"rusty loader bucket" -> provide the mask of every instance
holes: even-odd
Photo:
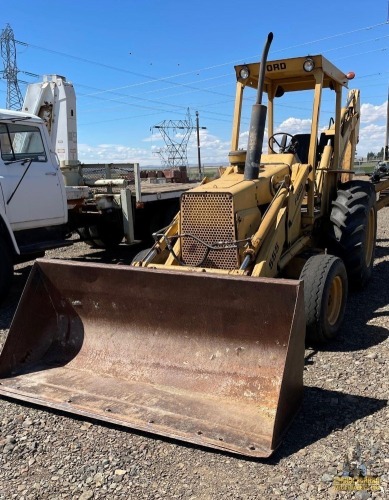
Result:
[[[154,270],[123,266],[89,264],[45,259],[36,261],[21,299],[0,357],[0,394],[32,403],[242,455],[266,457],[276,448],[301,403],[305,328],[302,286],[299,281],[234,277],[222,275]]]

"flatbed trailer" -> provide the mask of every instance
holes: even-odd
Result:
[[[378,196],[377,203],[377,210],[379,210],[389,205],[389,178],[387,178],[374,183],[375,189],[376,192]]]
[[[100,200],[102,205],[107,197],[107,203],[111,203],[112,199],[116,200],[116,204],[122,210],[125,241],[128,245],[140,241],[151,241],[152,233],[168,225],[179,210],[180,198],[183,193],[199,185],[199,182],[169,182],[163,177],[157,177],[153,179],[141,177],[141,169],[139,163],[111,163],[107,164],[81,164],[81,172],[85,185],[90,187],[94,192],[94,200]]]

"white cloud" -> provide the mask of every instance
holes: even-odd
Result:
[[[164,146],[162,139],[158,134],[152,134],[142,140],[146,147],[135,147],[119,144],[101,144],[97,145],[79,144],[79,160],[86,163],[125,162],[138,162],[142,166],[161,166],[161,161],[155,151]],[[358,157],[366,157],[368,152],[379,152],[384,145],[386,130],[386,122],[387,102],[381,105],[363,104],[361,108],[361,121],[357,153]],[[230,138],[222,137],[209,133],[207,129],[201,129],[200,134],[201,160],[204,165],[211,164],[227,165],[230,148]],[[289,117],[276,128],[275,132],[286,132],[292,134],[309,133],[312,120]],[[197,134],[193,132],[189,140],[187,152],[190,166],[197,163]],[[239,147],[247,148],[248,130],[241,131]],[[266,132],[263,143],[265,151],[268,139]]]
[[[222,165],[228,164],[228,154],[230,150],[230,141],[226,141],[216,136],[211,134],[206,130],[200,130],[200,142],[201,162],[204,164],[209,164],[216,163]],[[197,162],[197,138],[196,134],[192,134],[189,142],[187,151],[190,164]]]
[[[303,133],[309,133],[311,126],[311,119],[302,119],[291,117],[289,117],[281,123],[275,129],[274,133],[287,133],[293,135]],[[249,133],[248,130],[240,133],[240,144],[246,148]],[[265,150],[268,141],[267,130],[265,130],[264,138],[263,142]],[[280,139],[280,136],[277,138]]]
[[[311,128],[311,119],[301,119],[290,117],[282,122],[277,128],[276,132],[281,131],[279,132],[284,132],[289,133],[293,135],[303,133],[309,133]]]
[[[361,107],[361,121],[359,133],[359,142],[357,146],[357,153],[358,157],[366,157],[368,152],[379,152],[384,145],[386,127],[382,124],[382,119],[386,120],[387,102],[379,106],[375,106],[371,104],[363,104]],[[280,124],[277,130],[294,134],[301,133],[310,133],[311,120],[307,119],[299,119],[291,117]]]
[[[108,162],[117,163],[137,163],[151,165],[158,165],[161,163],[156,155],[155,158],[149,149],[136,148],[118,144],[101,144],[96,146],[92,146],[87,144],[78,144],[78,154],[80,162],[89,163],[104,163]]]
[[[384,147],[386,130],[386,126],[382,125],[372,124],[368,125],[360,128],[359,135],[359,142],[357,146],[357,157],[366,157],[368,152],[372,152],[377,153]]]
[[[361,123],[371,123],[382,120],[386,120],[387,110],[387,103],[385,102],[381,105],[377,106],[370,104],[361,104]]]

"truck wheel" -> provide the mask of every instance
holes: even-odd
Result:
[[[351,181],[344,184],[338,192],[337,198],[333,203],[330,219],[331,223],[329,249],[333,254],[339,256],[344,262],[348,275],[350,286],[359,289],[365,286],[371,277],[374,260],[377,228],[377,215],[374,185],[365,181]]]
[[[77,228],[77,230],[83,242],[93,248],[103,248],[112,249],[119,245],[124,236],[123,228],[113,223],[111,225],[106,221],[102,221],[89,227]]]
[[[104,248],[111,249],[117,247],[123,239],[124,235],[124,231],[122,225],[116,221],[107,219],[103,219],[95,225],[89,226],[89,234],[93,242],[93,246],[99,248]]]
[[[138,252],[134,257],[131,262],[131,264],[134,264],[136,262],[142,261],[150,251],[151,249],[152,248],[147,248]]]
[[[80,236],[81,240],[88,245],[92,247],[96,246],[95,245],[95,244],[91,237],[89,233],[89,228],[87,227],[83,227],[81,228],[77,228],[77,231]]]
[[[11,286],[13,275],[13,265],[11,257],[7,247],[4,241],[0,239],[0,303],[8,294]]]
[[[321,254],[310,257],[305,264],[301,273],[300,278],[304,283],[304,297],[306,320],[306,340],[308,344],[318,344],[327,342],[336,336],[343,320],[345,311],[348,291],[348,286],[347,273],[342,260],[334,256],[326,254]]]

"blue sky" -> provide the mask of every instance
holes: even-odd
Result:
[[[268,31],[275,33],[268,59],[277,59],[320,53],[346,73],[352,70],[357,74],[349,87],[361,89],[362,112],[358,156],[364,156],[369,151],[379,151],[384,144],[389,76],[389,43],[388,0],[343,0],[328,0],[324,3],[299,0],[268,3],[250,0],[243,2],[200,0],[185,2],[177,0],[112,0],[108,2],[84,0],[69,0],[64,3],[39,0],[15,0],[2,4],[0,30],[9,22],[14,31],[15,39],[28,45],[17,44],[18,69],[40,75],[56,73],[64,76],[74,84],[77,96],[79,159],[85,162],[130,161],[143,165],[160,164],[160,158],[153,152],[164,145],[157,130],[149,130],[164,120],[185,120],[188,106],[194,121],[197,110],[200,117],[200,125],[207,128],[201,131],[202,160],[205,165],[213,163],[226,164],[230,145],[235,86],[234,64],[259,60]],[[276,118],[276,128],[285,132],[296,133],[306,128],[311,112],[309,97],[292,97]],[[189,162],[196,165],[197,155],[194,133],[188,147]],[[0,107],[5,107],[6,80],[0,80]],[[19,79],[35,82],[40,80],[20,72]],[[324,126],[330,114],[324,102],[322,107]],[[242,130],[243,136],[248,127],[248,117]],[[24,95],[26,85],[20,85]]]

